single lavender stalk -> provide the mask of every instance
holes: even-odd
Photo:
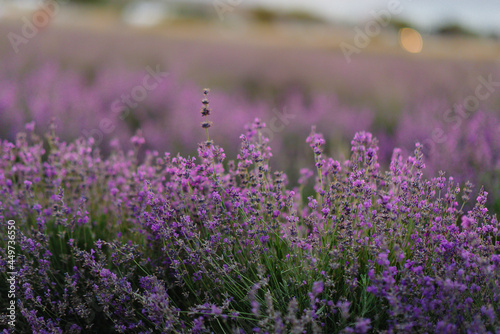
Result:
[[[207,141],[206,142],[206,147],[212,150],[212,155],[213,155],[214,147],[212,147],[211,142],[209,136],[209,129],[213,123],[210,121],[208,121],[208,117],[210,114],[211,110],[209,106],[208,94],[210,90],[206,87],[203,91],[204,97],[201,102],[202,102],[203,106],[201,109],[201,114],[204,118],[204,123],[203,121],[201,125],[204,130],[205,128]],[[215,162],[215,157],[213,156],[212,161],[214,180],[217,180],[217,176]]]
[[[210,90],[206,88],[203,90],[204,97],[202,101],[203,106],[201,110],[201,114],[204,118],[204,122],[202,122],[202,126],[206,131],[207,143],[210,142],[208,129],[212,126],[212,122],[208,121],[208,117],[210,114],[211,109],[209,107],[208,94]]]
[[[319,184],[320,188],[318,192],[320,196],[321,202],[324,195],[324,191],[322,173],[322,167],[325,165],[325,161],[322,156],[323,148],[325,141],[322,135],[315,132],[315,127],[313,126],[311,130],[311,134],[307,137],[306,141],[310,146],[313,150],[315,155],[315,164],[317,171],[319,180]]]

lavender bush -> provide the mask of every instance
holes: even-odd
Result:
[[[447,119],[459,119],[453,122],[445,121],[443,114],[454,103],[438,97],[450,94],[436,89],[436,93],[415,93],[420,99],[398,97],[405,106],[399,111],[364,107],[345,103],[335,96],[312,92],[308,97],[294,90],[283,95],[284,103],[276,105],[268,101],[253,101],[241,92],[217,92],[211,100],[214,107],[224,111],[213,116],[216,128],[213,137],[232,155],[237,154],[239,130],[256,116],[274,126],[269,143],[278,154],[273,163],[273,168],[282,169],[294,180],[299,177],[297,170],[286,167],[296,165],[305,167],[311,157],[309,152],[298,148],[301,143],[299,138],[307,136],[311,122],[318,124],[318,131],[325,133],[329,154],[342,158],[348,156],[349,148],[345,143],[358,131],[368,130],[381,140],[380,163],[386,168],[389,164],[393,146],[400,146],[405,154],[409,154],[415,142],[422,142],[427,165],[426,178],[435,175],[441,170],[449,171],[463,186],[468,179],[475,184],[484,184],[495,199],[500,198],[500,143],[499,139],[500,122],[493,96],[484,107],[475,112],[459,111],[448,115]],[[164,73],[161,67],[148,67],[149,70],[135,71],[101,68],[92,72],[64,70],[61,66],[51,63],[26,69],[24,62],[9,64],[0,76],[0,131],[2,137],[12,141],[27,122],[35,121],[41,132],[47,131],[51,121],[58,123],[58,134],[63,140],[72,141],[79,136],[92,137],[103,153],[109,153],[114,139],[120,140],[126,150],[132,147],[128,140],[140,127],[146,139],[146,149],[162,151],[196,153],[192,148],[203,136],[191,119],[191,110],[195,109],[199,88],[191,82],[180,80],[173,69],[168,76],[161,76],[154,89],[148,91],[143,101],[133,101],[127,106],[122,97],[127,95],[129,100],[135,87],[141,85],[152,69]],[[352,84],[364,82],[359,76],[366,72],[364,68],[350,73]],[[490,199],[488,205],[500,213],[500,201],[495,203]],[[433,132],[436,128],[442,130],[437,137]],[[388,101],[392,97],[384,95]]]
[[[92,138],[67,142],[59,140],[54,124],[44,140],[35,134],[33,122],[26,125],[26,132],[18,133],[15,142],[3,141],[0,146],[0,221],[15,220],[18,226],[17,291],[19,318],[15,328],[21,332],[52,333],[130,332],[145,333],[251,333],[365,333],[376,331],[391,333],[429,332],[442,333],[497,333],[500,326],[500,228],[497,217],[486,209],[487,192],[482,189],[476,197],[469,183],[464,187],[443,172],[426,179],[423,147],[418,143],[413,155],[406,157],[396,148],[387,169],[380,165],[378,141],[368,132],[357,132],[352,140],[350,158],[341,161],[325,156],[326,139],[313,128],[306,140],[314,155],[314,169],[301,169],[297,187],[284,173],[270,169],[272,152],[265,134],[265,123],[257,119],[246,128],[236,160],[227,161],[224,150],[212,140],[212,108],[206,95],[200,108],[206,139],[199,144],[197,158],[147,150],[143,160],[137,158],[146,141],[139,130],[130,140],[132,149],[124,151],[115,142],[108,157],[102,157]],[[2,277],[0,292],[5,293],[4,277],[7,270],[6,236],[0,240]],[[464,211],[467,201],[473,205],[472,210]],[[1,299],[1,309],[5,309],[7,300]]]

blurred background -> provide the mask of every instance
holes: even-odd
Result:
[[[266,124],[274,153],[273,168],[285,170],[294,183],[300,168],[312,166],[313,159],[305,140],[313,124],[326,136],[329,155],[338,160],[350,155],[350,141],[356,131],[371,131],[379,139],[381,164],[387,166],[394,146],[411,153],[417,141],[424,143],[428,175],[444,170],[461,182],[467,180],[486,185],[496,209],[500,208],[500,2],[492,0],[418,0],[182,0],[176,1],[86,0],[2,0],[0,4],[0,137],[13,140],[26,123],[35,121],[37,133],[45,133],[52,119],[57,123],[59,137],[69,140],[80,136],[93,138],[105,155],[113,144],[130,147],[129,138],[140,128],[146,140],[146,149],[194,154],[198,143],[204,139],[199,112],[203,87],[211,87],[210,104],[213,111],[211,137],[226,150],[229,159],[235,158],[239,148],[239,134],[244,133],[244,125],[259,116]]]

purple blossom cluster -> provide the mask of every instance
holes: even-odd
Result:
[[[453,102],[440,97],[446,92],[431,95],[426,90],[424,98],[417,101],[409,98],[400,101],[405,106],[396,111],[382,112],[375,107],[362,107],[357,103],[341,102],[337,97],[320,93],[312,93],[305,96],[296,90],[284,93],[283,103],[277,105],[264,100],[254,101],[241,91],[223,92],[218,90],[211,98],[212,108],[225,111],[211,115],[215,128],[213,139],[224,146],[229,154],[237,154],[239,130],[256,116],[269,124],[266,134],[274,151],[279,153],[273,163],[275,168],[284,169],[295,180],[298,176],[297,170],[286,167],[294,165],[305,166],[311,155],[306,149],[296,149],[302,145],[298,138],[306,137],[311,123],[318,124],[318,131],[325,133],[325,141],[329,144],[327,153],[343,158],[349,155],[348,141],[359,131],[370,131],[381,141],[380,164],[388,167],[393,147],[400,146],[405,154],[409,154],[415,142],[421,141],[426,159],[428,178],[443,169],[453,174],[462,185],[468,180],[476,184],[484,184],[495,199],[500,197],[500,143],[499,139],[500,121],[493,98],[476,112],[458,110],[448,113]],[[121,69],[102,67],[92,75],[83,71],[69,71],[51,62],[26,70],[24,64],[8,64],[14,69],[0,71],[0,137],[13,141],[25,124],[34,121],[41,132],[48,131],[51,122],[58,124],[58,134],[63,140],[72,141],[81,136],[94,139],[95,144],[107,155],[118,140],[126,150],[135,145],[128,140],[138,129],[142,129],[147,150],[194,153],[193,146],[204,137],[193,120],[191,110],[198,108],[197,102],[200,89],[193,83],[181,80],[173,68],[143,97],[136,88],[144,82],[152,69],[164,73],[167,69],[152,66],[142,71],[125,71]],[[362,82],[357,73],[351,72],[349,80]],[[283,124],[278,120],[288,116]],[[141,100],[132,100],[137,95]],[[488,205],[493,205],[491,198]]]
[[[225,152],[212,137],[218,124],[207,126],[216,115],[206,89],[197,130],[207,136],[199,145],[197,157],[166,154],[147,148],[148,139],[139,130],[130,140],[130,149],[122,150],[116,142],[105,158],[94,144],[94,138],[82,138],[69,142],[60,140],[54,123],[44,139],[36,135],[35,123],[29,123],[13,142],[5,140],[0,143],[0,221],[15,220],[17,225],[18,256],[16,262],[19,318],[16,331],[40,333],[209,333],[214,332],[253,333],[368,333],[374,331],[390,333],[432,332],[437,333],[500,333],[500,223],[486,206],[488,193],[482,188],[476,197],[469,182],[465,186],[443,172],[426,178],[423,145],[417,144],[414,153],[408,156],[396,148],[386,169],[379,161],[379,143],[370,132],[356,132],[352,141],[349,159],[330,158],[326,153],[326,138],[313,128],[307,140],[314,154],[314,170],[302,169],[298,183],[270,165],[272,154],[269,138],[265,136],[266,122],[256,119],[245,128],[236,159],[228,161]],[[0,273],[7,273],[6,235],[0,238]],[[1,299],[0,308],[5,309],[7,300]],[[0,317],[2,327],[7,318]],[[473,207],[465,211],[467,202]],[[0,291],[6,289],[2,280]]]

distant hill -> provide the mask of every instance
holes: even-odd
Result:
[[[456,36],[461,36],[478,37],[478,34],[475,33],[465,28],[462,25],[455,23],[452,24],[444,25],[435,30],[434,32],[439,35]]]
[[[264,23],[283,22],[292,22],[315,23],[326,23],[325,20],[313,14],[306,11],[302,11],[296,10],[292,11],[282,12],[275,11],[260,7],[261,8],[249,9],[248,12],[250,17],[256,21]]]

